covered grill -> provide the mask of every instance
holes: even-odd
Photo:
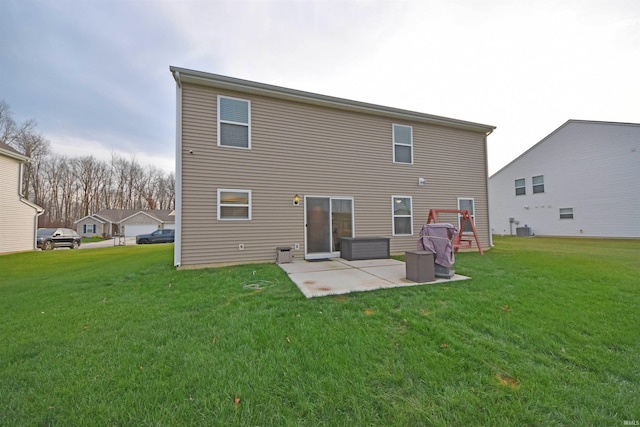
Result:
[[[435,276],[438,277],[450,278],[454,275],[454,271],[450,269],[454,265],[455,259],[453,241],[457,233],[453,225],[445,223],[424,224],[420,232],[420,237],[416,248],[420,251],[429,251],[434,253],[435,267]]]

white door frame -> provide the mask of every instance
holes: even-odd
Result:
[[[340,257],[340,251],[334,251],[314,253],[308,253],[308,238],[307,199],[310,198],[320,198],[329,199],[329,231],[329,244],[330,250],[334,246],[331,220],[332,206],[332,200],[351,200],[351,222],[352,236],[355,236],[355,216],[354,197],[350,196],[337,196],[315,195],[304,195],[304,235],[305,255],[305,259],[318,259]]]

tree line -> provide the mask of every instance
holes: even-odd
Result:
[[[113,153],[110,161],[103,161],[91,156],[70,157],[54,153],[48,140],[36,130],[37,122],[32,119],[20,124],[16,123],[6,101],[0,100],[0,141],[12,147],[32,159],[23,167],[22,188],[24,198],[46,209],[39,219],[39,227],[72,227],[74,222],[83,217],[97,212],[103,209],[175,209],[175,173],[167,173],[152,165],[142,166],[133,156],[128,159]]]

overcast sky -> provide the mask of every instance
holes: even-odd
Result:
[[[570,119],[640,123],[640,0],[414,0],[221,1],[135,0],[0,0],[0,98],[9,104],[17,122],[33,118],[55,152],[72,156],[91,155],[107,160],[113,152],[174,171],[175,133],[175,83],[168,69],[172,65],[323,94],[497,126],[488,139],[490,175],[501,168]]]

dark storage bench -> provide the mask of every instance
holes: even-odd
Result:
[[[356,260],[377,259],[390,258],[390,239],[381,237],[352,237],[350,238],[341,238],[341,258],[351,261]]]

